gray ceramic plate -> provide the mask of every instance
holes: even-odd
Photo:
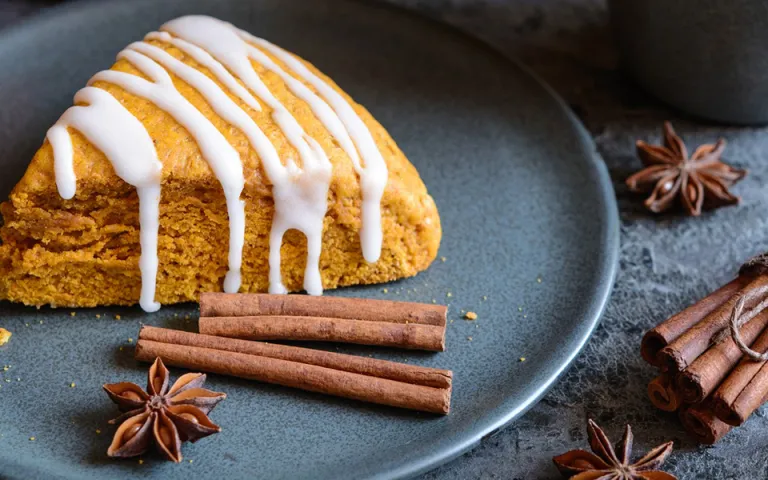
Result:
[[[93,72],[108,67],[119,49],[172,17],[191,12],[217,15],[302,55],[326,72],[386,126],[420,172],[440,210],[445,233],[440,254],[445,258],[417,277],[385,286],[348,289],[328,294],[447,303],[450,307],[447,353],[430,354],[344,347],[339,350],[454,370],[453,412],[444,418],[357,403],[278,387],[214,376],[208,385],[230,396],[211,415],[224,432],[184,448],[185,463],[176,466],[149,454],[144,460],[113,461],[104,455],[114,428],[106,423],[117,412],[101,389],[101,383],[127,380],[144,383],[146,366],[134,363],[129,337],[135,337],[140,323],[194,330],[195,305],[172,306],[150,316],[137,309],[39,310],[3,303],[0,324],[14,332],[11,342],[0,350],[0,365],[12,365],[0,374],[0,475],[23,478],[124,478],[131,474],[167,478],[198,476],[280,478],[402,477],[422,472],[462,453],[521,414],[542,396],[582,348],[597,322],[612,286],[618,243],[617,213],[609,177],[588,136],[560,101],[531,75],[480,44],[446,28],[387,7],[338,1],[301,2],[217,0],[148,1],[102,2],[60,8],[0,36],[0,193],[4,198],[53,123]],[[477,322],[461,320],[462,309],[478,312]]]

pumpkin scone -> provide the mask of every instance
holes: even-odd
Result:
[[[0,298],[27,304],[78,307],[139,304],[149,312],[164,304],[197,300],[201,291],[284,292],[305,290],[312,295],[337,286],[384,282],[417,274],[435,259],[442,235],[437,209],[418,173],[385,130],[371,115],[312,65],[285,50],[222,21],[204,15],[174,19],[122,51],[111,69],[97,73],[75,97],[75,104],[55,124],[7,201],[0,205],[5,224],[0,229]]]

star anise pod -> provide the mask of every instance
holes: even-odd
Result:
[[[208,413],[222,400],[226,398],[226,394],[215,392],[202,388],[207,376],[200,373],[189,373],[182,376],[169,388],[169,372],[159,357],[149,369],[146,393],[140,386],[130,382],[125,382],[103,385],[105,391],[123,414],[108,423],[114,424],[122,421],[115,434],[107,453],[111,457],[132,457],[145,453],[151,442],[155,444],[161,453],[168,459],[178,463],[182,460],[181,445],[184,441],[194,442],[209,435],[222,430],[208,418]]]
[[[590,419],[588,425],[589,443],[593,453],[582,450],[573,450],[559,456],[554,457],[553,461],[564,477],[574,480],[676,480],[676,476],[657,470],[671,453],[673,446],[673,442],[668,442],[653,449],[643,457],[634,463],[630,463],[633,438],[630,426],[626,426],[625,432],[622,442],[614,448],[602,429]]]
[[[651,145],[639,139],[636,143],[637,154],[646,167],[628,178],[625,182],[631,191],[641,193],[651,193],[644,203],[649,210],[656,213],[664,212],[677,203],[681,203],[687,213],[693,216],[701,215],[702,207],[715,208],[738,203],[740,199],[730,193],[728,189],[747,174],[746,170],[734,168],[720,160],[726,143],[721,137],[715,144],[705,144],[698,147],[690,157],[683,141],[675,132],[669,122],[664,122],[664,146]]]

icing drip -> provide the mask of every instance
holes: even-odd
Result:
[[[275,200],[275,213],[270,234],[270,286],[269,293],[287,293],[286,289],[282,283],[280,269],[280,249],[284,233],[289,229],[296,229],[303,232],[307,238],[308,248],[307,266],[304,277],[304,289],[311,294],[318,295],[323,292],[319,269],[319,252],[322,241],[323,220],[327,209],[327,194],[331,177],[331,165],[325,153],[317,142],[309,136],[291,114],[272,94],[253,68],[250,60],[253,48],[241,39],[230,25],[212,18],[190,16],[171,21],[161,28],[182,39],[172,44],[205,66],[215,62],[223,64],[226,68],[211,68],[212,73],[223,83],[227,84],[222,72],[231,71],[272,110],[272,116],[292,146],[298,151],[302,161],[302,168],[297,167],[292,159],[288,159],[286,167],[271,158],[262,158],[266,172],[273,184],[273,196]],[[281,169],[285,173],[275,175]]]
[[[207,16],[185,16],[166,23],[160,28],[205,49],[235,73],[250,87],[249,78],[258,77],[252,67],[244,67],[251,59],[280,76],[290,90],[309,105],[313,112],[335,138],[350,158],[361,180],[361,190],[363,195],[361,241],[364,258],[369,262],[376,262],[380,256],[383,237],[382,233],[380,204],[388,176],[386,164],[367,126],[344,97],[311,71],[298,59],[271,43],[240,30],[228,23]],[[286,64],[295,74],[315,88],[327,102],[322,100],[301,82],[288,74],[265,54],[251,44],[262,47]],[[240,75],[239,70],[247,71],[247,78]],[[366,165],[361,165],[358,149]],[[240,43],[233,38],[233,34],[240,38]]]
[[[71,199],[77,190],[73,164],[73,143],[67,129],[71,127],[78,131],[108,158],[118,176],[137,189],[140,207],[139,213],[141,254],[139,264],[142,278],[140,306],[148,312],[157,311],[161,305],[154,301],[158,263],[157,250],[159,222],[160,185],[162,166],[158,159],[153,141],[141,123],[113,97],[107,91],[87,86],[75,95],[74,102],[82,104],[69,108],[46,134],[53,148],[57,186],[61,197]]]
[[[269,90],[253,67],[252,60],[278,76],[295,96],[305,102],[351,160],[361,180],[363,225],[360,234],[364,258],[371,263],[379,259],[382,242],[380,204],[388,174],[386,165],[366,125],[345,98],[312,72],[299,60],[272,44],[210,17],[188,16],[171,21],[144,38],[171,44],[208,70],[230,93],[254,111],[262,111],[262,104],[267,106],[273,119],[301,159],[301,168],[289,157],[283,164],[275,147],[248,112],[234,101],[221,86],[204,73],[186,64],[164,50],[146,42],[136,42],[118,55],[152,80],[113,70],[101,71],[89,83],[104,81],[118,86],[130,93],[146,99],[169,114],[195,138],[202,154],[223,187],[229,218],[229,269],[224,281],[224,291],[236,293],[241,285],[241,267],[245,233],[244,203],[240,198],[245,184],[240,156],[218,129],[177,90],[168,71],[199,92],[218,116],[241,131],[257,153],[272,184],[275,210],[270,233],[269,276],[271,293],[286,293],[281,277],[280,249],[285,232],[290,229],[300,230],[307,238],[307,264],[304,277],[304,289],[317,296],[323,292],[319,263],[332,166],[325,152]],[[154,300],[158,265],[157,256],[161,167],[152,140],[140,121],[106,91],[90,86],[78,92],[74,101],[88,105],[71,107],[47,133],[53,147],[57,188],[64,199],[72,198],[76,190],[72,141],[67,130],[69,126],[78,130],[108,157],[119,176],[136,187],[140,202],[142,291],[140,304],[146,311],[155,311],[160,307]],[[287,72],[256,46],[269,52],[290,68],[295,76]],[[319,92],[319,97],[305,82]]]
[[[224,282],[224,290],[229,293],[236,293],[241,283],[240,273],[245,226],[244,202],[239,199],[244,186],[244,180],[240,156],[213,124],[182,95],[177,91],[169,74],[157,63],[148,57],[133,50],[124,50],[118,55],[118,59],[124,59],[150,78],[151,82],[132,74],[112,70],[102,71],[91,78],[89,84],[99,81],[103,81],[114,84],[133,94],[146,99],[171,115],[195,138],[204,157],[223,187],[229,218],[230,229],[229,250],[229,269]]]
[[[305,137],[319,162],[309,158],[303,171],[290,162],[288,167],[282,166],[276,149],[253,119],[228,96],[216,83],[203,73],[179,60],[156,46],[139,42],[127,47],[151,58],[173,73],[200,93],[220,117],[243,132],[260,157],[270,180],[273,184],[273,195],[275,203],[275,215],[270,236],[270,292],[285,293],[280,276],[280,246],[284,232],[292,228],[303,231],[310,246],[304,280],[304,287],[310,294],[321,294],[322,290],[319,268],[319,247],[322,242],[323,221],[327,208],[327,194],[330,178],[330,164],[320,146],[311,137]],[[217,61],[210,57],[204,59],[205,52],[192,45],[175,42],[177,46],[194,58],[199,58],[209,65]],[[158,35],[151,34],[150,38],[161,39]]]
[[[355,150],[347,146],[333,130],[329,129],[340,142],[352,161],[361,181],[362,197],[363,195],[361,241],[364,258],[369,262],[376,262],[380,256],[383,239],[380,204],[388,178],[388,168],[368,128],[346,99],[327,83],[315,74],[300,60],[276,45],[238,29],[239,35],[246,40],[265,49],[285,64],[297,75],[315,88],[334,110],[351,136],[365,163],[361,165],[359,156],[349,152]]]

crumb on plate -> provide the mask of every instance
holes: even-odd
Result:
[[[12,333],[6,329],[4,328],[0,328],[0,346],[6,344],[10,339],[12,335]],[[4,368],[5,371],[8,368]]]

